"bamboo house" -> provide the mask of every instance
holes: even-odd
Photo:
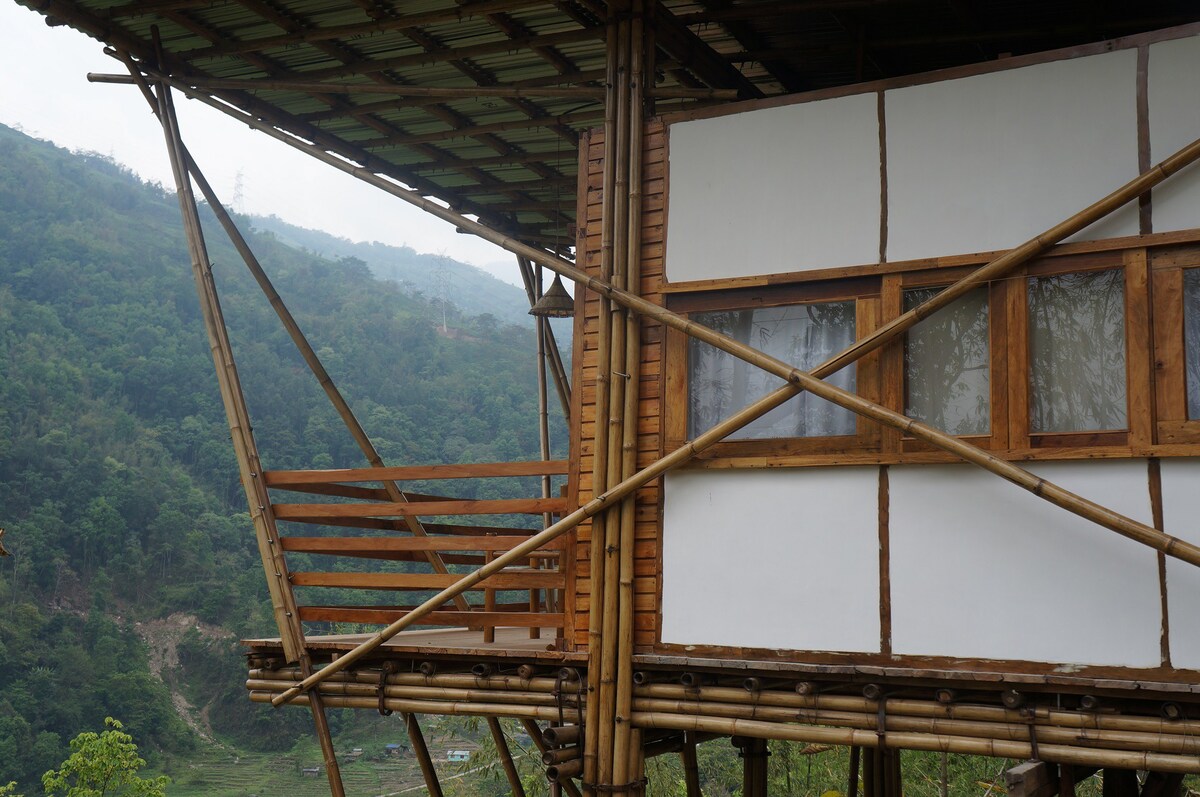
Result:
[[[173,164],[197,287],[279,634],[249,641],[249,699],[312,713],[333,795],[344,793],[324,710],[343,706],[403,715],[432,794],[441,792],[421,731],[422,715],[484,716],[495,734],[515,794],[522,794],[497,718],[518,718],[541,748],[555,793],[632,795],[644,791],[647,756],[682,755],[689,797],[699,795],[695,745],[732,742],[742,748],[746,797],[766,795],[766,757],[773,739],[850,746],[850,794],[900,795],[899,750],[928,750],[1029,760],[1009,774],[1010,794],[1074,794],[1076,780],[1103,769],[1106,795],[1179,795],[1184,773],[1200,773],[1200,269],[1200,15],[1194,2],[786,0],[20,0],[47,17],[102,41],[120,68],[93,80],[129,84],[156,112]],[[542,460],[464,465],[384,462],[192,158],[174,114],[174,98],[189,97],[379,188],[380,203],[405,201],[511,252],[531,300],[574,313],[571,357],[564,358],[544,316],[537,322]],[[255,444],[198,219],[198,196],[212,206],[364,455],[358,469],[279,471]],[[542,488],[525,498],[463,499],[458,480],[536,477]],[[551,459],[546,418],[554,410],[569,419],[569,457]],[[293,563],[345,559],[374,566],[303,571]],[[412,481],[442,485],[435,495],[412,492]],[[335,603],[332,593],[390,596]],[[575,283],[567,303],[550,278]]]

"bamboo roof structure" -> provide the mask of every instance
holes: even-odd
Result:
[[[19,0],[45,15],[48,24],[71,26],[148,65],[156,64],[154,31],[159,31],[165,71],[204,92],[374,172],[402,183],[521,241],[567,254],[572,246],[579,134],[603,122],[607,6],[604,0],[167,0]],[[663,0],[654,7],[656,32],[652,95],[656,112],[841,86],[1110,39],[1200,19],[1196,5],[1186,0],[1153,0],[1099,4],[1078,0],[977,3],[966,0]]]

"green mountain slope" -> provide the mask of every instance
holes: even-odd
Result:
[[[524,290],[494,277],[477,267],[440,255],[419,253],[409,247],[397,247],[375,242],[354,242],[319,231],[298,227],[273,216],[251,216],[250,221],[255,229],[274,234],[281,242],[318,255],[334,259],[356,258],[364,262],[376,277],[397,283],[409,293],[420,293],[440,308],[443,299],[466,315],[491,314],[501,322],[530,327],[534,324],[528,313],[528,302]],[[512,274],[517,275],[515,260],[512,265]]]
[[[150,673],[148,652],[134,623],[182,612],[237,635],[273,633],[269,608],[200,319],[174,198],[101,158],[73,155],[0,126],[0,521],[13,557],[0,560],[0,785],[16,778],[31,792],[39,774],[65,757],[65,742],[81,730],[99,728],[106,714],[120,717],[147,751],[185,751],[196,741],[172,708],[167,688]],[[271,234],[257,234],[250,242],[387,461],[399,464],[536,458],[537,446],[533,331],[453,312],[443,333],[441,307],[374,277],[360,260],[334,262],[287,246]],[[209,248],[264,461],[268,468],[358,466],[363,460],[235,254],[210,223]],[[302,712],[273,713],[249,705],[238,683],[244,675],[232,646],[185,638],[180,650],[193,702],[210,700],[212,726],[237,743],[265,748],[289,744],[307,725]]]

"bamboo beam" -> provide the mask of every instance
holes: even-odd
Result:
[[[494,717],[487,717],[487,723],[503,768],[510,785],[512,797],[525,797],[525,791],[499,720]]]
[[[266,489],[258,475],[262,468],[208,257],[198,210],[185,167],[186,153],[179,130],[170,88],[160,83],[156,104],[152,102],[166,140],[203,318],[242,481],[271,596],[285,657],[299,662],[303,672],[310,675],[312,671],[294,598],[287,576],[286,562],[277,544],[278,533],[270,508]],[[344,797],[345,793],[328,723],[320,697],[315,695],[310,704],[315,727],[325,764],[327,778],[333,797]],[[149,87],[143,84],[147,101],[154,99]],[[161,53],[157,29],[153,30],[155,44]]]
[[[491,716],[549,721],[559,719],[559,708],[550,706],[535,706],[519,704],[472,703],[458,703],[446,701],[413,700],[384,697],[384,707],[397,712],[420,712],[451,716]],[[378,709],[378,697],[361,697],[329,695],[322,698],[326,706],[333,708]],[[248,696],[252,703],[272,703],[274,692],[251,691]],[[294,699],[295,705],[309,704],[311,692]],[[567,709],[566,714],[573,721],[579,716],[576,709]]]
[[[773,722],[640,712],[635,712],[632,719],[635,726],[645,729],[695,730],[760,738],[876,748],[885,743],[888,747],[1020,759],[1030,758],[1033,751],[1030,742],[975,738],[928,733],[890,732],[882,736],[872,731],[797,725]],[[1038,749],[1041,760],[1072,764],[1107,766],[1168,772],[1200,773],[1200,758],[1149,752],[1099,750],[1070,745],[1038,743]]]
[[[541,729],[534,720],[527,719],[521,721],[540,753],[545,754],[549,749],[542,737]],[[563,791],[566,791],[569,797],[582,797],[578,788],[571,779],[567,778],[552,784],[552,790],[555,785],[560,786]]]

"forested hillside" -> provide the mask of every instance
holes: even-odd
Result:
[[[67,740],[81,730],[102,728],[104,715],[118,716],[147,752],[186,750],[196,739],[171,706],[169,691],[150,673],[148,653],[134,626],[182,611],[237,635],[274,632],[196,300],[173,194],[142,183],[104,158],[73,155],[0,126],[0,522],[13,557],[0,560],[0,785],[14,779],[28,786],[65,756]],[[533,331],[452,312],[443,330],[441,306],[373,277],[364,262],[349,257],[333,263],[259,233],[250,243],[388,462],[399,464],[536,458],[537,448]],[[210,253],[264,461],[269,468],[359,466],[362,458],[231,248],[210,224]],[[287,745],[308,725],[302,712],[275,713],[250,706],[241,691],[242,672],[232,645],[207,643],[192,633],[180,651],[193,702],[214,700],[208,715],[213,727],[244,745]]]

